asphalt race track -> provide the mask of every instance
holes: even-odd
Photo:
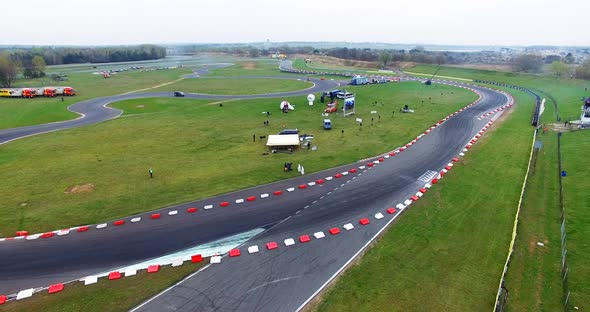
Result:
[[[159,210],[163,215],[173,209],[183,211],[189,207],[199,207],[198,213],[150,220],[151,212],[139,215],[146,221],[118,227],[112,227],[47,239],[0,241],[0,293],[11,294],[27,288],[44,287],[52,283],[68,281],[159,256],[256,228],[268,229],[242,247],[242,256],[233,258],[223,257],[223,263],[211,266],[138,307],[136,311],[294,311],[299,309],[379,232],[400,213],[387,214],[381,219],[373,218],[375,214],[404,201],[425,185],[419,178],[428,171],[439,171],[463,150],[465,146],[489,120],[477,120],[480,115],[508,103],[505,95],[487,88],[470,86],[482,95],[481,101],[444,122],[404,151],[372,167],[358,168],[369,162],[357,163],[270,184]],[[0,131],[0,144],[26,135],[81,126],[114,118],[120,115],[120,111],[103,107],[109,103],[131,98],[170,97],[169,93],[135,93],[85,101],[74,105],[69,109],[85,114],[84,118],[66,122]],[[276,94],[245,96],[222,96],[187,94],[187,98],[251,98],[299,95],[322,91],[336,87],[336,82],[311,79],[316,84],[312,89]],[[324,183],[274,196],[273,192],[331,176],[352,168],[358,171]],[[322,230],[327,237],[287,247],[282,242],[288,238],[298,239],[301,234],[311,235]],[[328,229],[352,222],[355,228],[337,235],[328,235]],[[270,192],[270,197],[238,205],[233,200]],[[244,248],[258,244],[261,252],[249,255]],[[280,246],[274,250],[266,250],[265,243],[276,241]],[[371,223],[365,226],[359,225],[359,218],[369,218]],[[218,207],[221,201],[231,202],[230,207]],[[200,208],[213,203],[216,208],[204,210]],[[391,145],[384,141],[384,151]]]

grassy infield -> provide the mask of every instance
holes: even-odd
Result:
[[[516,91],[517,104],[513,113],[498,127],[475,147],[459,165],[394,227],[360,261],[360,265],[351,268],[314,308],[320,310],[454,310],[458,311],[491,309],[512,225],[512,218],[527,160],[531,129],[528,125],[532,102],[526,95]],[[88,177],[78,176],[68,183],[96,182],[98,170],[106,180],[119,179],[116,163],[136,168],[124,176],[121,184],[134,185],[114,193],[112,205],[118,206],[139,197],[139,204],[121,214],[126,216],[134,209],[145,210],[153,207],[141,205],[155,202],[144,198],[156,188],[165,191],[178,190],[172,199],[190,192],[192,198],[210,195],[199,191],[196,181],[207,179],[215,190],[224,191],[221,187],[229,182],[192,173],[183,176],[169,165],[155,171],[163,176],[154,186],[136,179],[145,167],[159,161],[157,155],[173,148],[179,151],[181,165],[193,167],[219,155],[219,147],[197,152],[190,143],[205,139],[211,131],[202,125],[237,115],[251,119],[253,131],[268,131],[255,124],[263,122],[258,112],[278,105],[272,101],[229,102],[222,108],[194,102],[154,100],[125,102],[119,105],[129,114],[130,118],[57,134],[50,140],[31,139],[11,144],[1,155],[12,155],[0,163],[18,166],[19,158],[34,152],[31,147],[60,153],[84,145],[84,141],[98,142],[114,138],[107,134],[113,130],[122,131],[128,142],[138,138],[133,150],[139,149],[136,156],[117,157],[117,145],[126,146],[125,139],[109,143],[109,155],[93,155],[100,147],[79,158],[80,169],[64,172],[65,167],[49,170],[49,180],[59,180],[81,169],[94,173]],[[555,233],[556,208],[555,201],[554,135],[546,135],[544,153],[540,154],[523,209],[520,233],[509,277],[509,307],[513,310],[555,310],[560,308],[559,253],[559,232]],[[360,131],[353,126],[344,124],[345,138],[341,139],[328,135],[324,140],[317,138],[319,150],[316,154],[301,154],[312,170],[351,161],[361,155],[385,150],[418,132],[421,126],[459,105],[423,105],[422,110],[431,110],[423,120],[404,120],[384,114],[381,122]],[[39,173],[29,172],[23,177],[1,177],[5,181],[18,181],[11,189],[20,190],[29,198],[48,196],[77,211],[91,212],[89,219],[103,220],[113,212],[102,212],[112,207],[97,199],[103,195],[101,186],[93,193],[63,200],[62,186],[39,191],[26,185]],[[572,302],[584,302],[583,250],[581,244],[585,228],[582,219],[588,215],[574,208],[588,207],[587,197],[584,205],[568,205],[568,222],[571,275]],[[243,145],[243,136],[223,136],[225,148],[221,154],[229,156],[222,166],[235,168],[231,189],[284,177],[275,173],[251,180],[243,166],[231,160],[234,154],[254,154],[262,149],[259,144]],[[366,93],[359,91],[365,102],[381,101],[376,108],[381,112],[397,107],[417,96],[429,97],[429,90],[420,85],[403,84],[395,87],[378,86]],[[540,87],[552,82],[550,93],[559,101],[568,101],[577,96],[578,85],[568,88],[570,84],[559,83],[567,90],[557,94],[561,89],[555,82],[487,72],[450,69],[444,75],[495,79],[524,85],[528,82]],[[584,134],[564,134],[564,158],[570,175],[566,189],[566,204],[584,198],[584,192],[568,191],[577,188],[585,190],[583,176],[576,173],[584,160],[571,151],[577,148],[566,139],[571,135],[584,136]],[[285,117],[277,113],[271,117],[272,131],[278,130],[281,123],[303,125],[312,132],[321,133],[318,125],[308,119],[318,112],[306,112],[297,98],[302,109]],[[11,224],[22,222],[41,227],[52,221],[34,219],[21,207],[22,215],[16,220],[10,215],[1,217]],[[375,141],[335,154],[321,152],[333,148],[331,144],[350,146],[375,135]],[[529,242],[538,239],[547,240],[546,249],[531,248]],[[69,223],[80,218],[73,212],[69,218],[53,221]],[[183,142],[174,147],[167,139],[170,135]],[[178,139],[179,128],[195,130]],[[170,199],[156,196],[155,208]],[[92,140],[77,139],[80,134],[97,136]],[[152,136],[152,140],[140,141],[147,130]],[[424,67],[412,70],[427,72],[432,68]],[[377,146],[386,139],[390,146]],[[210,163],[212,173],[220,168]],[[43,140],[56,143],[45,147]],[[396,103],[389,103],[390,96],[395,96]],[[95,201],[89,207],[80,204]],[[246,108],[256,103],[257,109]],[[268,173],[273,165],[263,168]],[[434,98],[440,104],[445,99]],[[573,276],[579,270],[578,280]],[[168,284],[179,278],[173,277]]]

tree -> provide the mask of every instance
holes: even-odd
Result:
[[[390,52],[384,50],[379,53],[379,59],[383,66],[383,68],[385,68],[390,60],[391,60],[392,56]]]
[[[575,58],[571,52],[569,52],[565,57],[565,62],[568,64],[573,64],[575,62]]]
[[[8,54],[0,54],[0,86],[11,87],[17,76],[19,67],[17,62],[11,59]]]
[[[254,47],[250,47],[249,52],[249,56],[253,58],[256,58],[260,56],[260,50],[258,48]]]
[[[565,74],[569,72],[569,66],[566,64],[560,61],[555,61],[550,64],[549,68],[552,74],[554,74],[556,78],[560,78],[561,77]]]
[[[512,66],[514,71],[521,72],[540,72],[542,68],[543,64],[542,57],[537,55],[531,54],[522,54],[512,59]]]
[[[46,64],[44,60],[41,56],[38,55],[33,57],[31,64],[32,64],[31,70],[34,78],[37,78],[45,76],[45,72]]]
[[[590,59],[587,59],[584,63],[578,66],[575,71],[576,78],[583,79],[590,79]]]

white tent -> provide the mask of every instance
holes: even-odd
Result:
[[[292,134],[288,135],[270,135],[268,136],[268,140],[266,146],[274,147],[287,146],[299,146],[299,136],[296,134]]]
[[[293,106],[287,101],[282,101],[280,105],[280,106],[281,111],[286,104],[288,109],[289,110],[294,110],[294,106]]]

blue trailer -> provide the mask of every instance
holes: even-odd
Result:
[[[369,84],[369,80],[368,78],[357,75],[358,76],[354,76],[351,81],[351,85],[364,85]]]

